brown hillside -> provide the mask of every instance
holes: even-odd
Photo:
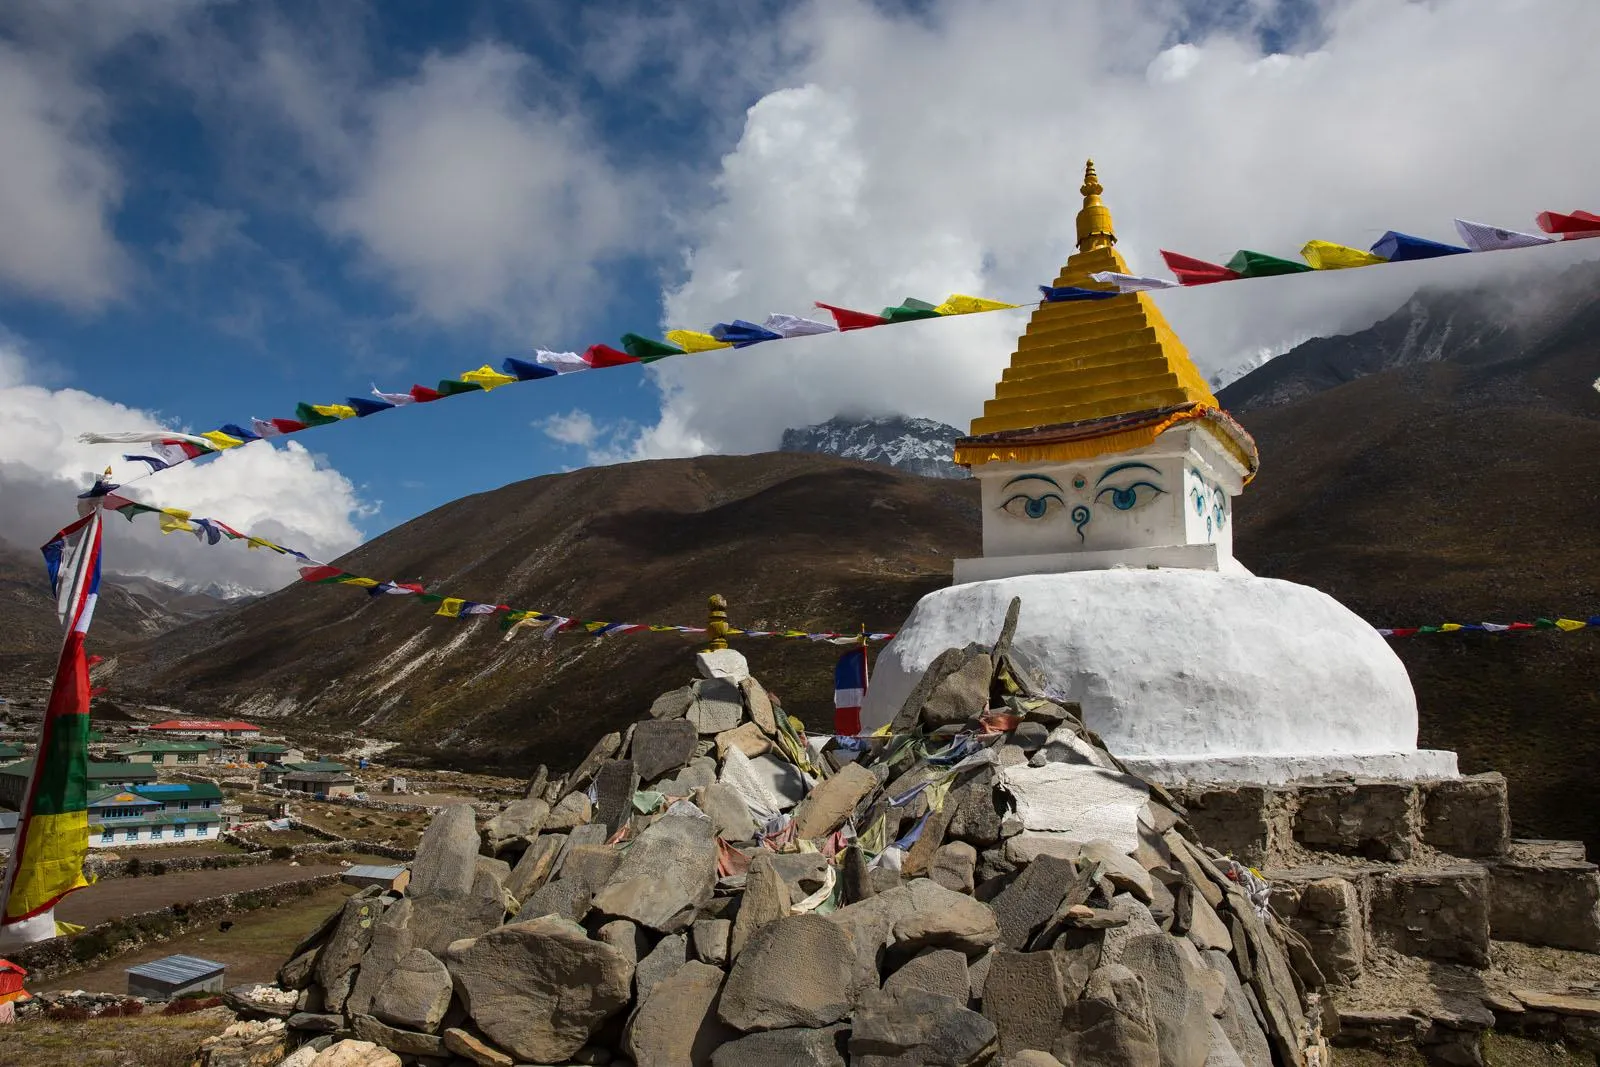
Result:
[[[355,574],[412,579],[458,595],[596,619],[703,625],[709,593],[726,595],[734,623],[751,628],[895,627],[921,595],[948,580],[951,554],[977,552],[976,483],[923,478],[828,456],[774,454],[626,464],[542,477],[454,502],[385,534],[339,561]],[[494,619],[455,622],[436,618],[420,603],[329,587],[293,587],[218,619],[185,628],[119,657],[112,692],[158,695],[198,711],[213,706],[261,718],[286,713],[453,749],[457,757],[515,767],[572,761],[601,733],[635,720],[657,693],[682,682],[694,641],[678,635],[632,635],[602,639],[563,635],[548,642],[528,632],[507,643]],[[793,711],[816,723],[831,722],[831,646],[788,640],[750,640],[740,645]]]

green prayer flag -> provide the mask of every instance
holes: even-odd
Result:
[[[1543,617],[1536,618],[1534,625],[1537,628],[1555,628],[1556,624],[1554,620]]]
[[[1290,274],[1312,271],[1311,267],[1304,263],[1285,259],[1247,250],[1240,250],[1227,262],[1226,267],[1245,278],[1255,278]]]
[[[621,341],[624,351],[645,364],[672,355],[685,354],[686,350],[666,342],[645,337],[632,333],[623,334]]]
[[[924,301],[908,297],[903,300],[901,305],[882,309],[881,316],[892,323],[938,317],[942,317],[934,305]]]
[[[476,383],[453,379],[442,379],[437,386],[437,391],[444,397],[476,391],[482,391],[482,386]]]
[[[318,413],[308,404],[303,402],[296,405],[295,419],[309,427],[330,424],[341,420],[333,416]]]

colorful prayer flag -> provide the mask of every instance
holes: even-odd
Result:
[[[745,320],[737,319],[730,323],[719,323],[712,327],[711,333],[714,338],[726,342],[736,348],[741,348],[773,340],[782,339],[782,335]]]
[[[502,369],[508,374],[513,376],[519,381],[537,380],[543,378],[553,376],[558,372],[553,368],[510,357],[502,361]]]
[[[1581,210],[1566,214],[1547,211],[1539,214],[1536,219],[1538,226],[1547,233],[1561,234],[1564,240],[1576,239],[1586,237],[1600,236],[1600,215]]]
[[[483,391],[483,387],[479,383],[460,379],[441,379],[437,386],[437,391],[441,397],[453,396],[471,392]]]
[[[1371,252],[1321,240],[1311,240],[1303,246],[1300,253],[1313,270],[1347,269],[1380,264],[1388,261]]]
[[[860,715],[868,682],[866,649],[858,647],[845,652],[838,661],[835,671],[835,694],[834,734],[844,736],[854,736],[860,733],[861,727]]]
[[[82,868],[88,852],[87,772],[90,700],[89,671],[84,645],[97,598],[101,564],[101,518],[98,509],[59,532],[43,550],[58,600],[59,614],[67,630],[19,815],[16,835],[3,885],[4,911],[0,916],[0,940],[11,943],[31,943],[57,935],[53,907],[67,894],[90,883]],[[67,542],[76,533],[77,539],[70,547]]]
[[[954,316],[1017,308],[1018,305],[989,299],[958,294],[952,294],[934,310],[941,316]]]
[[[1179,287],[1180,283],[1174,280],[1150,276],[1136,276],[1112,272],[1094,272],[1089,275],[1091,280],[1104,284],[1114,285],[1119,293],[1126,293],[1165,289]]]
[[[1235,272],[1242,278],[1258,278],[1306,272],[1312,269],[1309,265],[1249,250],[1239,250],[1226,264],[1227,269]]]
[[[881,313],[886,322],[893,323],[941,317],[934,304],[908,297],[898,306],[886,307]]]
[[[1079,287],[1038,286],[1044,302],[1049,303],[1089,300],[1098,300],[1114,298],[1122,294],[1114,291],[1098,290]]]
[[[787,338],[837,332],[837,328],[831,324],[788,314],[772,313],[767,316],[761,327],[766,330]]]
[[[623,334],[621,341],[624,351],[641,363],[648,363],[673,355],[685,354],[687,350],[678,346],[632,333]]]
[[[1390,262],[1403,262],[1469,253],[1470,249],[1450,245],[1393,231],[1387,231],[1371,248],[1372,252]]]
[[[830,312],[838,328],[841,332],[884,325],[889,321],[881,316],[826,304],[819,301],[814,305]]]
[[[1208,262],[1165,250],[1160,250],[1160,254],[1183,286],[1195,286],[1239,279],[1241,275],[1228,267]]]
[[[460,379],[478,385],[485,391],[490,391],[501,386],[513,383],[518,380],[515,376],[502,373],[485,364],[477,369],[462,374]]]
[[[1455,218],[1454,225],[1463,243],[1474,252],[1479,252],[1533,247],[1554,242],[1555,238],[1499,228]]]
[[[719,340],[708,333],[681,329],[668,331],[665,336],[668,342],[679,347],[686,353],[692,353],[716,350],[732,347],[730,343]]]
[[[589,347],[583,354],[583,359],[592,367],[597,368],[608,367],[641,362],[637,358],[629,354],[602,344],[597,344]]]

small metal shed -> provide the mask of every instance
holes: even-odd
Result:
[[[223,992],[225,964],[188,955],[173,955],[164,958],[128,968],[128,995],[155,1000],[168,1000],[189,992]]]
[[[409,869],[401,865],[367,865],[352,865],[343,874],[341,880],[348,884],[363,888],[377,886],[385,890],[403,892],[409,883]]]

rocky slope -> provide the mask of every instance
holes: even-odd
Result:
[[[928,419],[897,416],[857,419],[838,416],[825,423],[784,431],[779,450],[786,452],[817,453],[882,464],[913,474],[931,477],[966,478],[967,472],[952,461],[953,441],[963,433],[954,427]]]

